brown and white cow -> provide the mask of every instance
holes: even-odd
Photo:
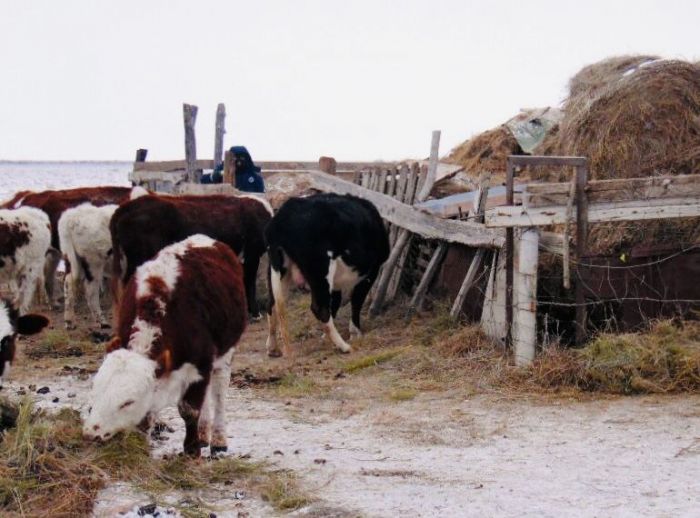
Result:
[[[98,186],[100,187],[88,187],[60,190],[50,190],[38,192],[22,191],[15,194],[13,198],[3,203],[0,208],[36,207],[46,213],[49,219],[51,227],[51,246],[55,251],[47,255],[44,273],[45,290],[48,298],[49,305],[53,305],[53,292],[55,273],[61,258],[58,231],[58,221],[65,210],[87,202],[97,206],[112,204],[119,204],[134,198],[149,193],[144,188],[140,187]]]
[[[4,299],[0,299],[0,389],[4,380],[9,376],[11,364],[14,360],[16,347],[15,342],[17,334],[26,335],[36,334],[49,324],[48,318],[41,315],[29,314],[21,316],[13,304],[9,301]]]
[[[225,412],[225,395],[230,379],[230,368],[234,347],[244,331],[247,321],[242,267],[236,256],[227,245],[200,234],[164,248],[156,257],[140,266],[129,281],[122,296],[117,335],[93,381],[92,406],[85,420],[83,430],[86,437],[104,440],[121,430],[136,426],[166,406],[176,404],[187,428],[183,448],[187,454],[199,455],[201,443],[210,443],[212,452],[226,451]],[[210,411],[213,404],[213,428]]]
[[[238,256],[243,265],[244,279],[249,311],[252,317],[258,317],[259,313],[256,297],[256,278],[261,256],[265,253],[264,228],[272,217],[272,209],[266,199],[252,195],[233,196],[207,195],[166,196],[148,195],[121,205],[114,214],[110,224],[114,256],[114,281],[120,280],[122,288],[138,266],[153,257],[164,247],[194,234],[200,233],[227,244]],[[121,289],[118,285],[115,290],[118,295]]]
[[[64,211],[58,222],[59,241],[66,267],[64,283],[64,312],[65,326],[70,329],[74,327],[75,313],[75,293],[79,283],[83,286],[88,306],[94,325],[100,328],[109,327],[100,307],[100,291],[105,273],[111,274],[112,243],[109,228],[109,222],[118,205],[105,205],[97,207],[88,202]]]
[[[37,284],[40,282],[46,255],[50,245],[50,235],[49,220],[45,213],[32,207],[23,207],[16,209],[0,209],[0,279],[8,283],[12,292],[13,302],[23,315],[29,310]]]

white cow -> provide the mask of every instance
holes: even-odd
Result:
[[[20,314],[27,313],[31,305],[37,284],[43,280],[43,268],[46,254],[50,246],[51,236],[49,218],[43,211],[30,207],[22,207],[15,209],[0,209],[0,280],[8,283],[12,294],[13,304],[19,308]]]
[[[105,273],[109,275],[112,269],[108,266],[112,253],[112,245],[109,227],[110,219],[118,205],[106,205],[97,207],[89,203],[85,203],[76,207],[65,210],[58,221],[58,231],[60,246],[66,265],[66,273],[64,281],[64,316],[66,328],[74,328],[75,314],[74,309],[76,292],[79,282],[83,285],[87,303],[92,319],[96,326],[104,328],[109,327],[100,307],[100,291]]]

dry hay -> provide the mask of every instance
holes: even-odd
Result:
[[[522,155],[523,151],[510,130],[505,124],[476,135],[453,149],[445,161],[463,166],[467,175],[477,178],[483,172],[488,171],[492,173],[491,185],[500,185],[505,181],[506,167],[506,159],[508,155]]]
[[[608,59],[584,68],[569,81],[570,94],[564,105],[565,115],[556,132],[551,132],[537,150],[537,154],[550,155],[583,156],[590,158],[590,179],[647,177],[665,174],[700,174],[700,67],[684,61],[659,60],[653,56],[623,56]],[[674,243],[683,248],[700,242],[700,218],[686,218],[666,221],[597,224],[590,227],[588,252],[595,254],[617,254],[643,242]],[[572,173],[569,169],[540,167],[529,172],[533,178],[549,181],[569,181]]]
[[[571,94],[564,104],[565,117],[560,124],[555,144],[548,142],[549,149],[560,155],[589,157],[590,162],[590,179],[601,179],[645,177],[663,174],[690,174],[700,172],[700,67],[686,62],[669,60],[649,61],[649,56],[615,58],[585,68],[571,80]],[[558,181],[560,178],[542,178]]]
[[[622,334],[601,334],[580,350],[566,349],[556,346],[549,347],[537,357],[532,366],[519,372],[514,377],[521,382],[532,383],[537,386],[548,389],[572,388],[585,391],[595,391],[619,394],[700,392],[700,322],[658,321],[646,332]]]
[[[271,470],[264,464],[233,457],[213,459],[193,459],[185,456],[157,459],[150,457],[148,439],[141,433],[119,434],[107,443],[101,444],[83,440],[80,417],[77,411],[67,408],[54,415],[35,410],[29,400],[23,400],[19,405],[15,423],[0,434],[0,516],[44,516],[61,517],[90,516],[99,491],[113,481],[125,481],[156,503],[174,507],[184,516],[209,516],[213,508],[205,499],[215,501],[220,495],[222,486],[236,484],[257,494],[277,510],[292,510],[307,504],[311,499],[300,491],[294,474],[284,470]],[[184,498],[173,504],[167,501],[180,492]]]

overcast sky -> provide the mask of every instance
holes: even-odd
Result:
[[[246,144],[255,159],[315,159],[324,154],[345,160],[396,159],[428,155],[431,129],[442,129],[441,154],[471,135],[503,122],[524,107],[555,105],[565,96],[567,79],[584,65],[614,54],[649,53],[694,60],[700,59],[700,1],[471,1],[467,0],[341,1],[145,1],[0,0],[0,159],[132,159],[137,147],[149,148],[149,159],[184,159],[182,102],[198,104],[197,134],[199,158],[210,158],[213,150],[214,115],[218,101],[226,104],[227,113],[225,145]]]

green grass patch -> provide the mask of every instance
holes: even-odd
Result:
[[[413,389],[409,388],[399,388],[401,389],[396,389],[390,392],[388,397],[391,401],[400,402],[413,400],[417,395],[417,391]]]
[[[376,366],[389,361],[395,358],[401,354],[403,350],[402,348],[396,348],[366,355],[346,362],[344,363],[343,370],[348,373],[353,373],[365,369]]]
[[[281,397],[300,398],[316,394],[322,389],[312,377],[298,375],[293,373],[285,374],[276,385],[277,394]]]
[[[63,330],[49,330],[44,332],[36,342],[28,343],[24,348],[24,354],[29,358],[35,360],[43,358],[51,358],[78,357],[101,351],[101,348],[87,341],[78,341],[71,339],[69,335]]]

